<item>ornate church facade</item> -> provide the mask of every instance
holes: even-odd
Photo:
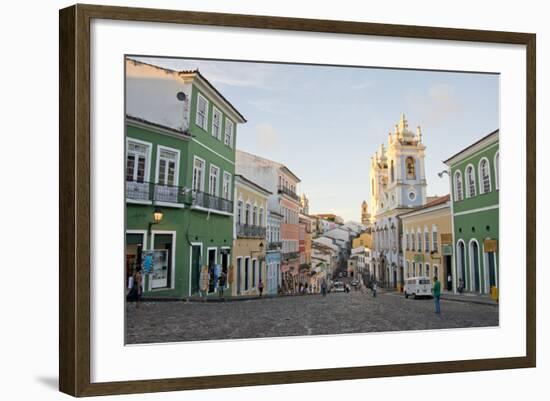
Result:
[[[399,215],[426,204],[425,149],[422,139],[421,127],[417,127],[415,132],[410,130],[404,114],[402,114],[399,122],[395,126],[394,132],[388,133],[388,149],[383,143],[371,159],[370,178],[372,230],[374,246],[373,255],[375,270],[375,279],[383,286],[401,289],[404,281],[404,267],[401,236],[401,225],[399,219]]]

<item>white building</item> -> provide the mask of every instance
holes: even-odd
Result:
[[[402,286],[404,274],[400,235],[400,228],[399,215],[426,203],[425,148],[420,127],[417,128],[416,133],[409,130],[407,121],[403,113],[393,133],[388,133],[388,149],[386,150],[383,144],[371,159],[370,180],[372,216],[373,224],[373,254],[375,266],[375,279],[385,286],[394,287]]]

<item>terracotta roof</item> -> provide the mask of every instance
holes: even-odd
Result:
[[[438,198],[430,202],[429,202],[422,206],[416,208],[408,212],[401,215],[399,216],[405,216],[409,214],[429,208],[435,206],[442,204],[444,204],[450,201],[450,194],[446,195]]]

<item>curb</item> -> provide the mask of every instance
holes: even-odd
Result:
[[[255,300],[268,299],[288,297],[301,296],[317,296],[322,294],[280,294],[276,295],[272,295],[254,296],[230,297],[221,297],[219,298],[216,296],[204,299],[200,297],[172,298],[150,297],[142,297],[140,302],[180,302],[213,303],[211,302],[217,303],[234,302]]]

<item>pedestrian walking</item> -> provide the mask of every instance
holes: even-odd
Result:
[[[262,297],[263,293],[264,285],[261,279],[260,278],[258,286],[259,292],[259,296]]]
[[[447,277],[447,290],[450,291],[452,290],[452,277],[450,273],[449,273]]]
[[[459,280],[458,288],[458,292],[461,294],[463,293],[464,289],[464,283],[461,277]]]
[[[224,291],[226,283],[227,278],[226,273],[222,271],[220,274],[220,276],[218,282],[218,294],[220,298],[224,296]]]
[[[201,297],[205,297],[204,298],[205,303],[207,299],[207,296],[210,284],[210,275],[208,265],[207,267],[206,265],[202,267],[199,282],[200,280],[199,291]]]
[[[434,276],[434,284],[432,290],[433,295],[435,303],[435,312],[436,314],[440,314],[440,300],[441,288],[441,284],[438,279],[437,276]]]
[[[321,285],[321,290],[322,296],[326,296],[327,294],[327,287],[325,281],[323,281]]]
[[[132,287],[129,293],[128,292],[127,300],[136,302],[136,308],[138,308],[141,300],[142,292],[142,278],[141,269],[136,269],[132,277]]]
[[[378,283],[374,282],[373,281],[372,288],[373,297],[376,297],[377,293],[377,284]]]

